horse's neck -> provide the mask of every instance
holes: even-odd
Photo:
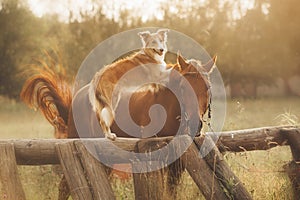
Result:
[[[181,69],[179,65],[177,64],[170,64],[170,63],[166,65],[166,69],[170,69],[175,70],[179,72],[181,71]]]

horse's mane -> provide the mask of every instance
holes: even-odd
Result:
[[[156,83],[148,83],[150,84],[146,84],[139,88],[135,91],[133,92],[136,94],[140,94],[138,95],[145,93],[145,94],[149,93],[154,94],[162,90],[166,89],[166,87],[160,84]]]
[[[27,79],[27,80],[24,84],[22,90],[20,94],[21,99],[29,106],[40,110],[48,121],[55,127],[56,131],[56,138],[66,137],[67,131],[68,116],[70,107],[71,106],[72,96],[70,87],[66,80],[66,77],[62,74],[56,73],[45,64],[42,68],[38,67],[32,67],[36,74]]]

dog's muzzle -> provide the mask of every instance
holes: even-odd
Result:
[[[165,49],[153,49],[153,51],[157,53],[157,54],[161,56],[162,54],[163,56],[164,50]]]

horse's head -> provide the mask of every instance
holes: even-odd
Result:
[[[173,67],[176,71],[180,72],[181,76],[175,75],[172,77],[171,75],[170,82],[173,77],[173,82],[175,81],[176,86],[180,89],[180,93],[182,96],[181,100],[184,106],[184,110],[187,120],[197,117],[202,123],[205,114],[209,108],[211,97],[209,74],[212,72],[215,65],[216,57],[215,57],[205,64],[203,66],[200,61],[192,59],[188,61],[179,54],[177,56],[177,63]],[[195,95],[198,101],[197,103],[192,101],[190,97],[192,96],[191,91]],[[185,83],[188,81],[189,85]]]

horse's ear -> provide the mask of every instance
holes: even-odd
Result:
[[[208,73],[209,74],[212,72],[215,66],[215,64],[217,60],[217,56],[215,55],[214,57],[205,64],[203,66],[204,68]]]
[[[188,66],[188,65],[186,61],[182,56],[180,52],[178,50],[177,55],[177,62],[180,66],[182,71],[183,70]]]
[[[142,40],[143,46],[145,46],[147,41],[148,40],[150,36],[150,32],[149,31],[145,31],[143,32],[139,32],[138,34]]]

